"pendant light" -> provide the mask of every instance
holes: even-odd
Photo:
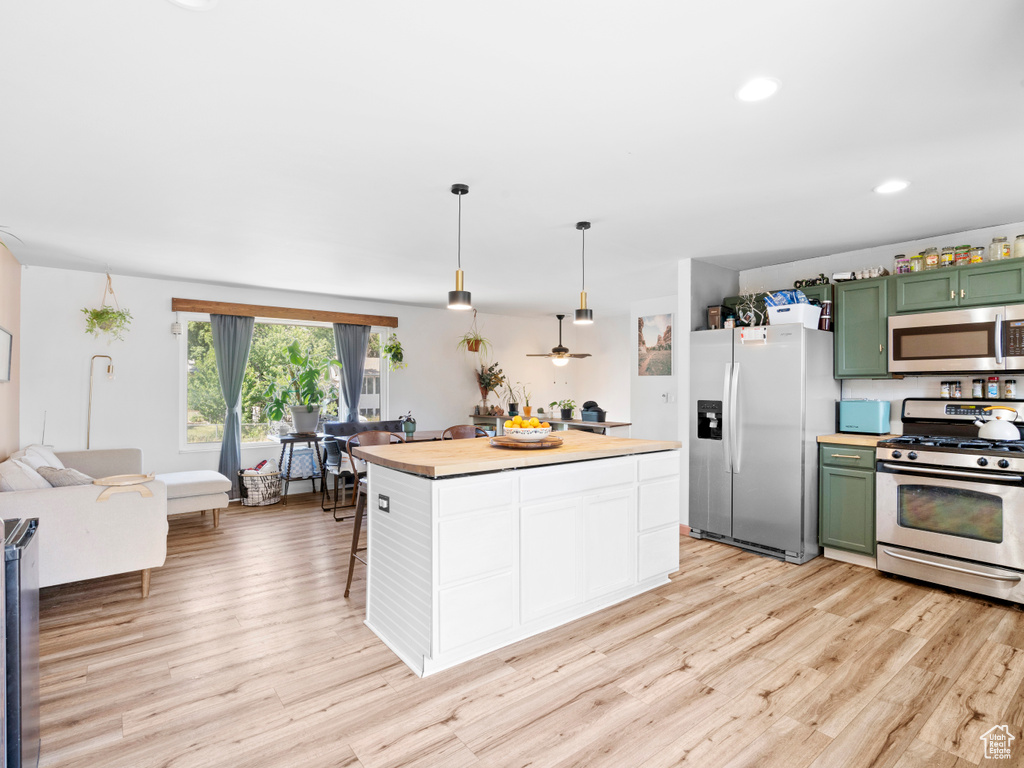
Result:
[[[456,273],[456,279],[455,290],[449,291],[447,308],[455,310],[472,310],[471,295],[469,291],[464,290],[464,276],[461,267],[461,197],[469,192],[469,186],[457,183],[452,185],[451,192],[458,196],[459,202],[458,233],[458,267]]]
[[[575,310],[574,320],[574,324],[593,324],[593,311],[587,307],[587,294],[585,288],[585,233],[591,226],[590,222],[582,221],[576,224],[576,228],[581,231],[582,239],[582,287],[580,297],[580,307]]]

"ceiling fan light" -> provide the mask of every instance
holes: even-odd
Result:
[[[567,365],[570,359],[566,357],[555,357],[551,359],[555,366],[562,367]]]

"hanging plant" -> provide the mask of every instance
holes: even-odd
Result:
[[[457,342],[457,349],[463,349],[469,353],[478,353],[484,356],[489,356],[491,345],[490,341],[481,335],[476,323],[476,311],[474,308],[473,315],[473,319],[470,330]]]
[[[371,342],[371,349],[378,352],[381,356],[387,360],[390,371],[398,370],[407,367],[407,363],[404,362],[404,351],[400,342],[396,334],[391,333],[386,341],[381,342],[381,335],[374,336]]]
[[[82,308],[82,313],[86,315],[86,332],[98,337],[102,334],[110,335],[110,341],[117,340],[123,340],[123,335],[129,328],[132,318],[130,311],[119,307],[112,285],[111,276],[107,273],[103,297],[99,308]],[[108,291],[113,301],[113,307],[107,303],[107,295]]]

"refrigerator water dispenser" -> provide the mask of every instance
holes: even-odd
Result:
[[[722,401],[697,400],[697,438],[708,440],[722,440]]]

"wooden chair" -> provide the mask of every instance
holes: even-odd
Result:
[[[383,445],[391,443],[406,443],[404,437],[388,431],[367,431],[356,434],[348,439],[347,450],[352,470],[356,475],[355,483],[356,491],[356,497],[355,502],[357,507],[356,518],[358,519],[360,515],[358,511],[360,497],[364,485],[358,482],[359,477],[363,476],[365,472],[358,469],[360,460],[353,455],[353,449],[360,446]]]
[[[366,559],[359,557],[357,553],[366,549],[358,546],[360,536],[362,519],[366,509],[366,500],[368,493],[365,487],[367,483],[366,478],[359,478],[358,483],[359,488],[362,492],[357,494],[359,500],[356,505],[355,517],[353,525],[353,535],[351,544],[349,565],[344,597],[348,598],[353,578],[355,564],[357,560],[366,565]]]
[[[447,428],[442,435],[442,440],[451,439],[466,439],[482,437],[489,437],[488,433],[480,427],[473,425],[458,425]]]

